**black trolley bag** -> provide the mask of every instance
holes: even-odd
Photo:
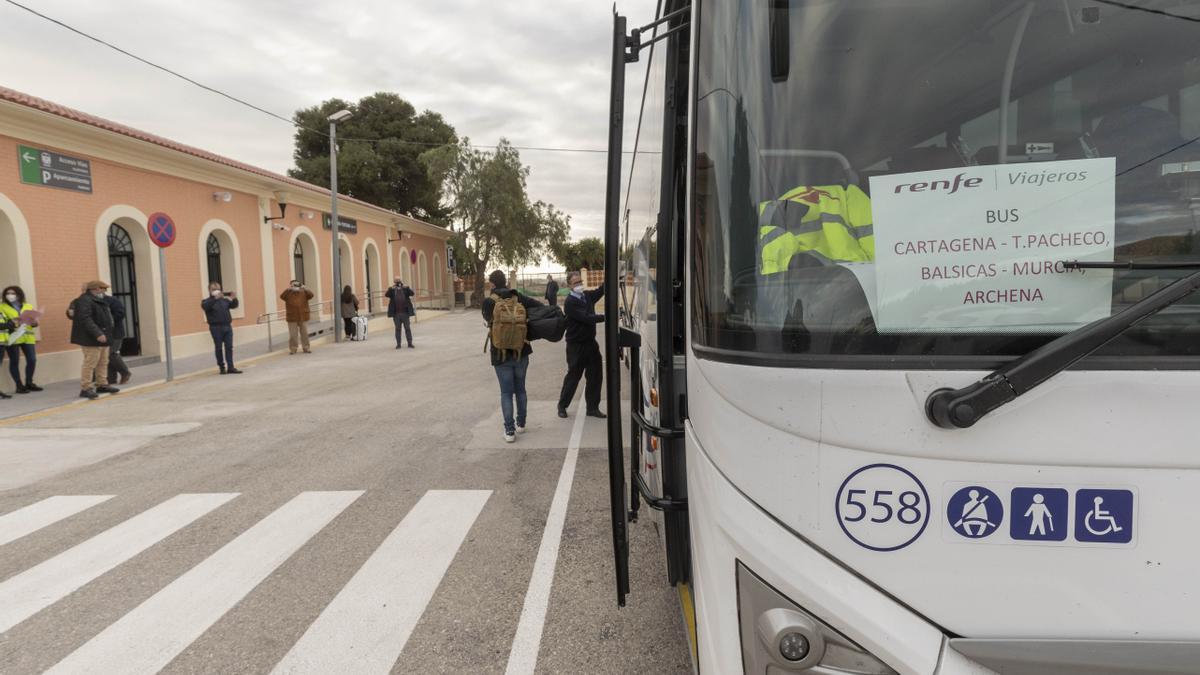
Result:
[[[540,305],[527,309],[527,337],[529,341],[538,340],[546,340],[552,342],[558,342],[564,337],[567,319],[562,309],[558,306]]]

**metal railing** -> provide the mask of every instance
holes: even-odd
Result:
[[[322,335],[333,330],[332,323],[327,326],[320,321],[321,312],[328,311],[332,320],[340,320],[340,315],[334,315],[332,303],[328,301],[310,303],[309,308],[311,317],[316,317],[317,324],[314,331],[313,324],[309,325],[309,336],[314,337]],[[267,328],[268,352],[274,352],[272,324],[276,322],[286,322],[286,310],[282,311],[270,312],[259,315],[256,320],[256,324],[260,325],[265,324]]]
[[[315,337],[331,333],[334,329],[332,321],[342,321],[340,298],[336,305],[330,301],[325,301],[309,304],[311,317],[309,327],[309,337]],[[359,315],[374,317],[385,316],[387,312],[388,299],[385,295],[386,291],[376,291],[359,297]],[[274,351],[273,324],[279,322],[286,322],[286,311],[263,313],[256,318],[256,325],[267,325],[268,352]],[[422,298],[414,297],[415,305],[418,310],[450,310],[447,299],[443,296]],[[330,322],[324,322],[320,320],[321,313],[328,313]]]

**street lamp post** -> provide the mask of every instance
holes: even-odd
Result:
[[[332,246],[331,250],[333,290],[331,297],[331,312],[333,323],[335,342],[342,342],[342,323],[340,319],[340,292],[341,285],[339,240],[340,226],[338,210],[337,161],[336,128],[337,123],[348,119],[352,116],[352,112],[348,110],[341,110],[329,116],[330,160],[331,179],[330,183],[331,197],[331,220]]]

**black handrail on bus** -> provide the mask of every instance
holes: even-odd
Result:
[[[626,48],[629,42],[626,36],[626,19],[614,11],[611,74],[609,129],[607,160],[605,232],[605,322],[607,398],[608,416],[607,435],[610,487],[610,508],[618,605],[623,607],[629,590],[629,548],[627,522],[624,452],[621,428],[621,376],[619,360],[612,357],[622,349],[621,339],[627,331],[619,331],[618,298],[619,201],[622,158]]]
[[[684,430],[679,428],[667,428],[658,426],[647,421],[641,413],[637,411],[632,411],[631,414],[632,419],[641,430],[653,436],[666,439],[682,438],[685,434]]]

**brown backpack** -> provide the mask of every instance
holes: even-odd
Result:
[[[526,309],[515,292],[505,299],[494,293],[490,296],[495,302],[493,310],[489,336],[492,346],[506,355],[510,351],[514,351],[518,356],[523,349],[527,341],[527,318]]]

